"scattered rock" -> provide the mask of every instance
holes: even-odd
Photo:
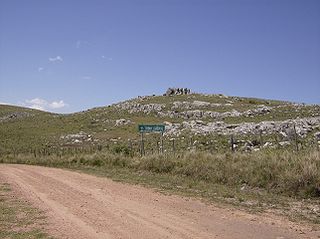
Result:
[[[280,144],[278,145],[283,146],[289,146],[291,143],[288,141],[283,141],[278,143]]]
[[[246,112],[240,112],[234,109],[230,111],[225,112],[221,112],[209,111],[200,110],[201,106],[195,106],[194,102],[174,102],[172,107],[172,111],[163,112],[159,111],[157,112],[158,116],[163,117],[177,118],[190,119],[204,119],[208,118],[215,119],[223,119],[229,117],[238,117],[243,116],[248,117],[252,117],[256,115],[260,115],[267,114],[271,112],[272,107],[268,107],[263,105],[255,109],[244,111]],[[203,102],[199,104],[203,107],[206,105],[211,107],[218,106],[226,106],[222,104],[210,104],[209,102]],[[198,109],[182,111],[182,112],[176,110],[180,109],[191,109],[198,108]],[[209,105],[207,104],[205,103],[209,103]]]
[[[0,117],[0,123],[2,123],[6,122],[20,119],[32,116],[34,115],[28,112],[13,112],[15,113],[11,113],[7,115]]]
[[[272,142],[266,142],[265,144],[264,142],[263,148],[269,147],[273,145]]]
[[[158,112],[165,108],[165,104],[141,104],[134,101],[132,102],[127,101],[127,102],[120,103],[115,105],[116,108],[120,110],[126,110],[131,114],[135,113],[139,113],[141,112],[145,114],[149,114],[153,112]]]
[[[118,119],[117,121],[116,119],[115,126],[122,126],[127,125],[132,123],[132,121],[128,119]]]
[[[164,135],[168,135],[177,137],[178,136],[179,136],[181,132],[180,128],[181,126],[182,125],[178,123],[174,123],[168,122],[166,121],[165,123],[164,121],[165,129]]]
[[[210,108],[228,106],[232,106],[232,104],[228,103],[222,104],[224,103],[212,103],[204,101],[200,101],[196,100],[192,102],[188,101],[177,101],[173,102],[173,107],[172,105],[171,110],[188,110],[206,108]]]
[[[76,134],[70,134],[63,136],[60,137],[60,140],[64,141],[64,143],[69,144],[81,144],[85,142],[90,142],[95,141],[97,140],[93,140],[92,135],[86,133],[82,131]]]
[[[238,124],[227,124],[222,121],[210,122],[206,123],[201,120],[196,120],[184,121],[180,124],[176,124],[176,126],[171,128],[170,133],[166,132],[169,134],[176,134],[175,130],[176,131],[183,131],[188,130],[195,134],[206,135],[213,133],[224,135],[229,135],[233,134],[238,135],[254,134],[258,135],[261,131],[264,134],[270,134],[282,132],[283,135],[288,136],[286,132],[295,125],[296,130],[298,137],[305,137],[309,131],[310,132],[320,125],[320,117],[314,117],[310,118],[305,118],[292,120],[278,121],[265,121],[257,123],[249,122],[242,123]]]
[[[316,132],[314,135],[315,139],[318,141],[320,141],[320,132]]]

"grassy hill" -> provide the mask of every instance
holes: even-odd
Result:
[[[259,124],[261,122],[280,122],[288,120],[311,118],[316,118],[320,116],[320,105],[306,105],[280,101],[237,97],[231,97],[220,95],[191,94],[189,95],[157,96],[140,97],[116,104],[104,107],[90,109],[86,111],[70,114],[56,114],[14,106],[0,105],[0,153],[19,152],[26,152],[35,149],[80,148],[96,147],[109,148],[115,145],[129,145],[128,140],[130,140],[132,147],[138,150],[140,136],[137,130],[138,124],[157,123],[166,124],[167,131],[164,136],[165,140],[165,148],[172,148],[169,140],[174,138],[176,142],[175,148],[183,150],[198,145],[198,149],[212,149],[216,150],[227,149],[230,134],[236,134],[239,143],[243,140],[257,140],[257,133],[249,132],[239,133],[226,130],[247,123]],[[263,141],[286,141],[280,132],[263,132]],[[319,125],[316,121],[311,129],[307,129],[308,132],[300,137],[302,142],[312,141],[314,132],[319,131]],[[156,143],[160,139],[158,134],[148,134],[146,146],[155,151]],[[212,123],[219,122],[225,124],[221,132],[215,132]],[[208,124],[212,124],[210,130],[204,130]]]

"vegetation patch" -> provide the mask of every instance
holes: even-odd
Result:
[[[45,222],[44,223],[45,217],[42,212],[37,209],[33,208],[29,203],[16,197],[13,193],[9,184],[4,183],[0,183],[0,238],[13,239],[24,239],[28,238],[37,239],[51,238],[44,232]]]
[[[2,158],[2,162],[9,163],[21,163],[74,169],[100,176],[106,176],[116,180],[146,185],[157,188],[166,192],[181,193],[185,195],[203,198],[207,200],[231,204],[254,211],[269,210],[286,215],[293,219],[301,218],[320,224],[320,152],[316,150],[294,152],[283,150],[264,150],[259,152],[245,153],[223,153],[212,154],[204,152],[194,152],[182,154],[158,154],[141,157],[131,157],[126,154],[116,154],[105,152],[101,152],[93,154],[73,155],[59,157],[51,155],[46,157],[36,158],[31,155],[19,155],[15,157]]]

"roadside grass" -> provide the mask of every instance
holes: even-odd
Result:
[[[315,224],[320,224],[320,213],[319,209],[320,199],[304,199],[278,195],[261,189],[248,187],[244,189],[241,188],[217,184],[211,184],[201,181],[197,181],[179,176],[175,176],[167,174],[160,174],[143,171],[132,171],[128,169],[122,168],[103,169],[99,167],[88,166],[84,167],[74,166],[76,167],[68,167],[68,169],[89,174],[100,177],[107,177],[119,182],[140,185],[151,188],[166,195],[179,195],[202,200],[205,203],[217,203],[216,206],[225,207],[234,207],[255,214],[263,213],[267,212],[286,217],[293,221],[299,222],[303,221]]]
[[[34,208],[27,202],[14,196],[14,195],[9,184],[0,182],[0,238],[11,239],[42,239],[51,238],[44,232],[43,228],[45,225],[45,216],[39,210]]]
[[[73,155],[57,157],[53,155],[39,158],[35,158],[31,155],[19,155],[15,157],[1,157],[0,162],[5,163],[20,163],[65,168],[76,170],[100,176],[108,177],[114,180],[152,187],[166,193],[180,194],[200,198],[206,201],[212,201],[236,206],[253,212],[270,211],[287,216],[293,220],[304,220],[319,224],[320,220],[320,152],[315,150],[295,152],[283,150],[264,150],[260,152],[246,153],[221,153],[213,154],[202,152],[198,152],[179,154],[149,155],[141,158],[103,152],[92,154]]]

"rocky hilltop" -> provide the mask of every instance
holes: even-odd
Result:
[[[292,144],[292,139],[298,139],[301,146],[305,144],[311,145],[320,142],[320,106],[301,104],[272,100],[228,96],[221,94],[197,94],[186,88],[170,88],[161,96],[147,96],[139,97],[105,107],[96,108],[73,114],[66,115],[52,114],[18,107],[0,106],[0,130],[2,143],[0,151],[14,147],[18,139],[24,148],[46,145],[52,147],[100,145],[128,144],[128,140],[139,144],[138,124],[165,124],[164,138],[168,140],[175,139],[181,145],[191,147],[201,145],[205,148],[214,145],[216,149],[226,147],[232,135],[236,138],[235,142],[243,142],[243,145],[255,145],[259,148],[264,147],[273,147]],[[150,138],[152,142],[156,141],[158,136],[154,134],[147,134],[146,139]],[[253,143],[258,138],[259,143]]]

